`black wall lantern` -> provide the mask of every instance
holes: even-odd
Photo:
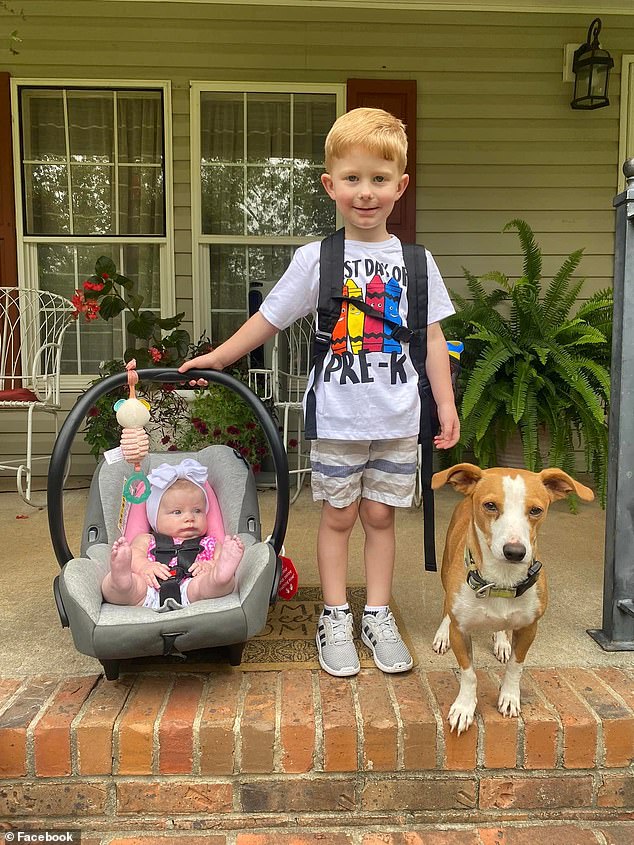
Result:
[[[591,110],[609,106],[608,91],[610,69],[614,66],[614,61],[607,50],[601,50],[598,39],[601,28],[601,18],[595,18],[589,26],[586,43],[580,46],[574,53],[572,69],[575,77],[573,98],[571,102],[571,109]]]

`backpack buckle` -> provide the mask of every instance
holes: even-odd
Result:
[[[391,332],[391,336],[399,342],[402,343],[404,342],[409,343],[415,335],[417,333],[415,331],[405,326],[400,325],[393,328]]]
[[[317,329],[314,332],[314,342],[321,346],[330,347],[331,339],[331,334],[321,330]]]

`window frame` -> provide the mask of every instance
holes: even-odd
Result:
[[[113,79],[27,78],[17,77],[11,79],[11,103],[18,279],[18,287],[38,287],[37,262],[37,243],[46,243],[96,245],[100,244],[133,245],[159,244],[161,316],[170,316],[175,313],[176,301],[174,242],[173,157],[171,80]],[[22,187],[22,152],[21,135],[20,88],[30,88],[80,90],[161,90],[163,106],[164,192],[165,214],[165,235],[26,235],[24,224],[26,212]],[[65,375],[61,377],[61,392],[75,392],[86,387],[98,373],[89,374]]]
[[[236,244],[248,246],[270,246],[279,245],[297,247],[315,240],[315,236],[293,236],[211,235],[202,233],[202,200],[200,167],[201,157],[201,94],[208,92],[258,94],[331,94],[335,96],[335,114],[337,118],[346,111],[346,83],[308,83],[192,81],[190,85],[191,194],[193,329],[195,338],[206,332],[211,338],[212,310],[209,262],[204,259],[209,244]],[[338,216],[337,225],[341,224]]]

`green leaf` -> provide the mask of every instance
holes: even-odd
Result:
[[[102,319],[107,320],[117,317],[125,308],[125,304],[121,298],[115,295],[107,295],[101,299],[99,312]]]
[[[185,315],[185,311],[168,318],[159,318],[158,323],[163,330],[169,331],[178,327],[182,321]]]
[[[156,321],[155,315],[152,312],[144,311],[136,318],[130,321],[127,325],[127,330],[134,336],[144,340],[149,340],[152,336],[153,331]]]
[[[125,289],[128,290],[132,290],[134,287],[134,282],[125,276],[120,274],[116,274],[114,281]],[[143,296],[141,296],[141,301],[143,301]]]
[[[95,263],[95,274],[101,278],[105,272],[112,279],[116,274],[116,266],[113,260],[106,256],[100,256]]]

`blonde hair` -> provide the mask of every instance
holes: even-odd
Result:
[[[325,166],[329,171],[333,159],[344,157],[353,147],[360,147],[372,154],[396,163],[402,174],[405,170],[407,159],[407,136],[403,122],[383,109],[371,108],[356,108],[342,115],[336,120],[326,138],[325,145]]]

